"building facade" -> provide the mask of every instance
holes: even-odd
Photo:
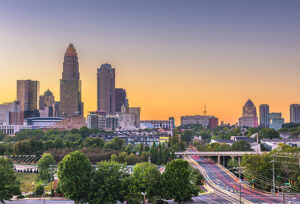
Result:
[[[299,123],[300,121],[300,104],[291,104],[290,107],[290,122],[293,123]]]
[[[256,108],[252,101],[249,98],[248,100],[244,106],[243,105],[243,110],[242,117],[239,118],[239,126],[242,127],[258,127],[258,120],[257,115]]]
[[[269,105],[267,104],[261,104],[259,107],[259,116],[260,126],[264,128],[268,128],[269,126]]]
[[[209,126],[209,122],[210,116],[204,115],[205,116],[198,115],[195,115],[191,116],[181,116],[181,125],[200,125],[205,128],[207,128]]]
[[[97,70],[97,110],[100,111],[104,111],[108,113],[115,113],[115,107],[116,109],[115,100],[115,69],[110,66],[112,65],[108,64],[104,64],[98,69]]]
[[[13,102],[0,104],[0,125],[22,125],[24,120],[24,112],[20,111],[20,103],[19,101],[15,101]]]
[[[141,108],[139,107],[129,107],[129,112],[130,114],[134,114],[135,116],[135,120],[134,125],[136,128],[140,128],[140,114]]]
[[[116,88],[115,91],[115,111],[117,112],[121,112],[121,109],[123,105],[128,106],[128,102],[126,94],[126,90],[121,88]]]
[[[274,129],[277,130],[281,129],[283,124],[284,124],[284,118],[282,118],[282,114],[280,113],[273,113],[275,112],[269,114],[270,123],[269,127]]]
[[[20,111],[24,112],[24,118],[33,117],[37,117],[39,116],[38,109],[39,89],[40,85],[38,81],[26,80],[17,80],[17,99],[20,103]]]
[[[44,94],[45,95],[41,95],[39,101],[39,105],[40,117],[55,117],[55,99],[52,92],[48,89]]]
[[[175,121],[174,117],[169,117],[169,120],[143,120],[139,122],[142,123],[147,123],[152,125],[154,129],[155,128],[159,128],[174,129],[175,127]]]
[[[76,116],[83,116],[83,104],[81,98],[82,93],[81,86],[81,82],[79,72],[79,66],[77,54],[76,50],[73,45],[74,44],[69,44],[64,56],[62,78],[60,81],[60,117],[70,118]]]

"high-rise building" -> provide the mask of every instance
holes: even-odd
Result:
[[[129,113],[131,114],[135,114],[135,120],[134,125],[136,128],[140,128],[140,107],[129,107]]]
[[[121,108],[124,104],[126,107],[128,102],[126,95],[126,90],[121,88],[116,88],[115,91],[115,111],[117,112],[121,112]]]
[[[117,110],[114,109],[116,108],[115,101],[115,69],[110,66],[112,65],[108,64],[104,64],[98,69],[97,70],[97,110],[100,111],[104,111],[107,113],[113,113]]]
[[[21,102],[20,103],[20,110],[23,111],[34,111],[38,109],[38,105],[39,91],[39,83],[38,81],[26,80],[17,80],[17,101]]]
[[[250,99],[248,99],[248,100],[244,106],[243,105],[243,110],[242,117],[239,118],[239,126],[242,127],[258,127],[258,120],[257,116],[256,107]]]
[[[0,125],[23,125],[24,119],[24,112],[20,111],[20,103],[19,101],[15,101],[13,102],[0,104]]]
[[[282,114],[281,113],[277,113],[273,112],[269,114],[269,118],[270,122],[269,127],[274,129],[277,130],[281,129],[283,124],[284,124],[284,118],[282,118]]]
[[[54,117],[55,115],[55,99],[52,92],[48,89],[44,94],[45,95],[41,95],[39,99],[39,105],[40,117]]]
[[[262,104],[259,106],[259,110],[260,126],[264,128],[270,127],[269,126],[269,105],[267,104]]]
[[[83,104],[81,100],[81,82],[79,72],[79,66],[77,54],[76,50],[73,44],[69,44],[64,56],[62,78],[60,81],[60,117],[71,118],[75,116],[83,116]]]
[[[295,123],[299,123],[300,121],[300,105],[298,104],[291,104],[290,107],[290,122]]]

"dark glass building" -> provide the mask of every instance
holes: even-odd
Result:
[[[126,90],[121,88],[116,88],[115,91],[115,111],[117,112],[121,112],[121,108],[123,105],[127,106],[127,103]]]
[[[81,101],[81,82],[79,74],[79,66],[77,54],[76,50],[73,45],[74,44],[69,44],[64,57],[63,67],[62,78],[60,81],[60,116],[62,117],[69,118],[80,115],[83,115],[83,104]]]
[[[20,111],[25,113],[24,114],[24,118],[33,117],[38,117],[39,115],[38,109],[39,89],[39,83],[38,81],[26,80],[17,80],[17,99],[20,103]]]
[[[269,120],[270,122],[269,115],[269,105],[267,104],[261,104],[259,107],[259,112],[260,126],[264,128],[268,128],[269,126]]]
[[[115,107],[116,109],[115,100],[115,69],[110,66],[112,65],[108,64],[104,64],[98,69],[97,70],[97,110],[100,111],[104,111],[107,113],[115,113]]]

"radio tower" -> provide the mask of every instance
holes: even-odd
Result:
[[[204,105],[204,116],[205,116],[207,112],[206,107],[206,102]]]

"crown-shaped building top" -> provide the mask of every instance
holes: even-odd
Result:
[[[75,48],[73,44],[71,43],[70,43],[66,51],[65,56],[77,56],[77,53]]]

